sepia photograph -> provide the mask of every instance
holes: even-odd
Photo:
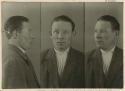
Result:
[[[39,82],[40,76],[40,39],[41,32],[40,25],[40,3],[27,3],[7,2],[3,2],[2,5],[2,48],[3,46],[2,54],[3,52],[2,61],[2,88],[8,89],[11,88],[39,88],[40,86]]]
[[[2,80],[1,84],[2,89],[49,89],[47,88],[56,89],[96,89],[122,89],[124,88],[123,51],[123,2],[62,2],[1,2],[1,20],[2,48]]]
[[[89,88],[123,88],[123,3],[85,3],[85,43],[86,61],[86,83],[86,87]]]

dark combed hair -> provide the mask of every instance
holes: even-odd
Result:
[[[107,21],[111,23],[112,29],[116,31],[120,31],[120,25],[116,18],[110,15],[103,15],[105,16],[101,16],[101,17],[97,19],[97,21],[104,20],[102,21]]]
[[[20,32],[22,28],[22,24],[23,22],[27,22],[30,20],[26,17],[22,16],[13,16],[9,18],[6,22],[4,26],[5,31],[8,38],[9,40],[11,38],[12,34],[13,31],[17,31]]]
[[[62,16],[58,16],[54,18],[51,24],[51,26],[54,22],[58,21],[62,21],[69,22],[72,26],[72,30],[73,32],[75,28],[75,24],[72,19],[65,15],[60,15]]]

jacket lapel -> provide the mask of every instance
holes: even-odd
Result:
[[[49,78],[50,76],[49,81],[50,85],[53,85],[49,87],[59,87],[59,80],[58,71],[57,64],[57,60],[54,49],[50,49],[47,56],[46,55],[47,62],[48,60],[47,67],[48,65]]]
[[[96,84],[94,84],[100,87],[103,87],[104,85],[104,78],[103,65],[102,55],[99,49],[97,49],[94,55],[94,68],[95,72],[94,70],[95,76],[96,77],[95,80]]]
[[[75,54],[74,56],[73,49],[71,47],[67,56],[66,62],[63,73],[62,74],[61,83],[62,81],[62,86],[67,82],[69,77],[70,77],[73,72],[72,72],[74,69],[76,64],[75,60],[76,62]]]
[[[107,76],[107,77],[109,80],[107,84],[110,84],[116,76],[114,75],[117,75],[117,72],[118,74],[121,69],[119,68],[122,67],[122,62],[119,62],[123,60],[119,59],[120,57],[119,56],[119,52],[117,47],[116,47],[113,54],[111,62]]]

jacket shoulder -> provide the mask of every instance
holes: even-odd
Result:
[[[121,54],[123,54],[123,49],[116,47],[116,51],[120,53]]]
[[[19,64],[21,61],[19,60],[23,60],[22,59],[17,49],[16,51],[16,48],[10,47],[6,48],[8,49],[7,53],[5,54],[3,58],[4,62],[2,63],[7,64],[12,64],[10,63],[14,64],[13,63]]]
[[[72,59],[76,62],[83,64],[84,64],[84,53],[75,49],[71,49],[69,54]]]
[[[45,59],[47,56],[50,49],[45,49],[47,50],[42,51],[40,55],[41,59],[41,63],[42,63],[46,60]]]
[[[90,51],[85,54],[85,58],[87,62],[93,61],[90,59],[92,59],[97,56],[98,56],[100,55],[96,55],[98,50],[96,49],[94,49]]]
[[[96,53],[97,49],[93,49],[93,50],[87,52],[86,55],[87,56],[89,57],[90,56],[94,55]]]
[[[119,59],[118,60],[124,61],[123,60],[123,50],[120,48],[116,47],[115,51],[114,52],[115,57]]]
[[[83,57],[84,55],[84,53],[75,49],[72,48],[71,51],[73,54],[79,57]]]

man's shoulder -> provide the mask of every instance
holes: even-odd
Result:
[[[95,49],[97,48],[93,49],[92,50],[87,52],[85,55],[85,60],[88,62],[93,61],[93,59],[97,58],[99,55],[100,57],[99,52],[100,52],[99,49]]]
[[[81,62],[79,63],[84,62],[84,53],[80,51],[73,48],[71,48],[69,52],[69,56],[76,62]]]
[[[23,60],[18,53],[18,52],[13,51],[9,53],[7,54],[9,55],[7,55],[3,58],[3,62],[2,63],[5,70],[8,69],[12,68],[10,69],[12,70],[18,70],[20,68],[24,68],[25,65],[23,64],[26,63],[21,60]],[[17,54],[16,55],[16,53],[17,53]]]
[[[17,48],[10,46],[8,46],[7,49],[7,51],[3,57],[4,62],[5,61],[10,60],[14,60],[19,59],[20,56],[18,52]]]
[[[14,56],[18,54],[15,48],[11,46],[8,46],[7,49],[7,55],[13,55]]]
[[[121,60],[122,62],[123,58],[123,49],[122,49],[118,47],[116,47],[114,51],[114,55],[116,56],[112,56],[118,58],[118,60]]]
[[[49,49],[48,49],[41,51],[41,56],[42,56],[48,53]]]
[[[41,55],[41,62],[43,62],[50,57],[48,56],[51,55],[52,51],[55,51],[51,48],[47,49],[42,51],[40,57]]]
[[[5,55],[6,56],[13,57],[11,58],[18,57],[19,58],[21,52],[20,49],[19,50],[16,46],[10,45],[7,46],[7,51]]]
[[[86,55],[86,56],[90,56],[88,57],[93,56],[99,51],[99,50],[100,49],[92,49],[92,50],[87,52]]]
[[[73,48],[71,48],[71,53],[73,53],[75,55],[79,56],[83,56],[83,52],[80,51]]]
[[[54,52],[53,48],[48,48],[50,49],[46,49],[42,51],[41,52],[41,57],[45,57],[49,54],[47,53],[51,53],[53,50]]]
[[[22,53],[21,52],[17,47],[13,46],[8,46],[7,48],[7,52],[3,57],[3,65],[15,65],[19,66],[20,65],[24,65],[25,64],[24,59],[22,54],[21,56]]]
[[[116,52],[122,54],[123,54],[123,49],[122,49],[118,47],[116,47]]]

